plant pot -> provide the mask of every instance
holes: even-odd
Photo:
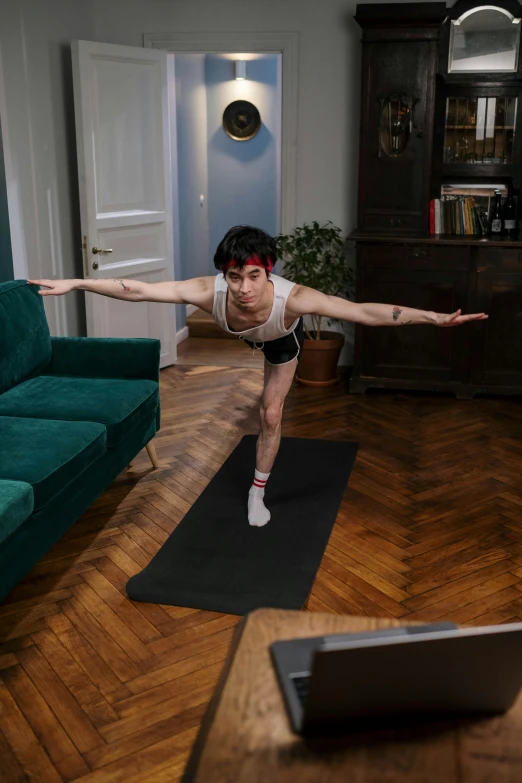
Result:
[[[319,340],[305,338],[298,363],[296,378],[301,384],[313,386],[329,386],[338,382],[337,368],[340,355],[345,339],[343,335],[336,332],[321,332],[321,339]]]

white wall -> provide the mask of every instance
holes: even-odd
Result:
[[[360,62],[360,31],[353,19],[356,0],[283,0],[115,0],[2,0],[0,7],[0,51],[4,75],[8,141],[12,160],[6,160],[8,183],[21,209],[23,228],[13,236],[13,253],[30,276],[81,275],[81,240],[79,224],[69,41],[75,38],[141,46],[144,32],[173,31],[297,31],[299,35],[299,105],[297,222],[331,220],[347,232],[354,227],[356,213]],[[82,300],[71,295],[48,306],[49,322],[54,333],[82,334],[85,328]]]
[[[0,4],[0,53],[3,78],[0,107],[4,137],[6,173],[10,210],[15,277],[81,276],[82,262],[79,214],[70,43],[73,38],[95,38],[95,8],[91,0],[3,0]],[[62,298],[46,298],[45,303],[52,334],[85,334],[85,312],[81,293]],[[13,203],[21,218],[21,225],[12,210]]]

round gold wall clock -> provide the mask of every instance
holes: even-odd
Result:
[[[245,100],[238,100],[229,104],[226,108],[223,114],[223,127],[228,136],[237,141],[246,141],[254,137],[258,132],[261,126],[261,120],[259,112],[255,105]]]

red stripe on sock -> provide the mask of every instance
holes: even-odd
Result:
[[[264,488],[266,484],[266,481],[262,482],[259,482],[256,478],[253,482],[253,485],[260,488]]]

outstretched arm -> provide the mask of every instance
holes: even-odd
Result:
[[[134,301],[166,302],[184,304],[193,304],[206,310],[213,300],[214,277],[202,277],[183,281],[175,281],[156,283],[148,283],[140,280],[118,279],[77,279],[55,280],[50,279],[28,280],[28,283],[42,286],[39,292],[42,296],[53,296],[62,295],[74,290],[83,290],[118,299]]]
[[[357,323],[369,326],[399,326],[419,324],[428,324],[447,327],[459,325],[471,321],[488,319],[487,315],[483,313],[461,315],[460,309],[451,314],[445,314],[387,304],[373,303],[354,303],[338,297],[326,295],[314,289],[303,286],[295,286],[288,300],[287,309],[298,316],[310,314]]]

